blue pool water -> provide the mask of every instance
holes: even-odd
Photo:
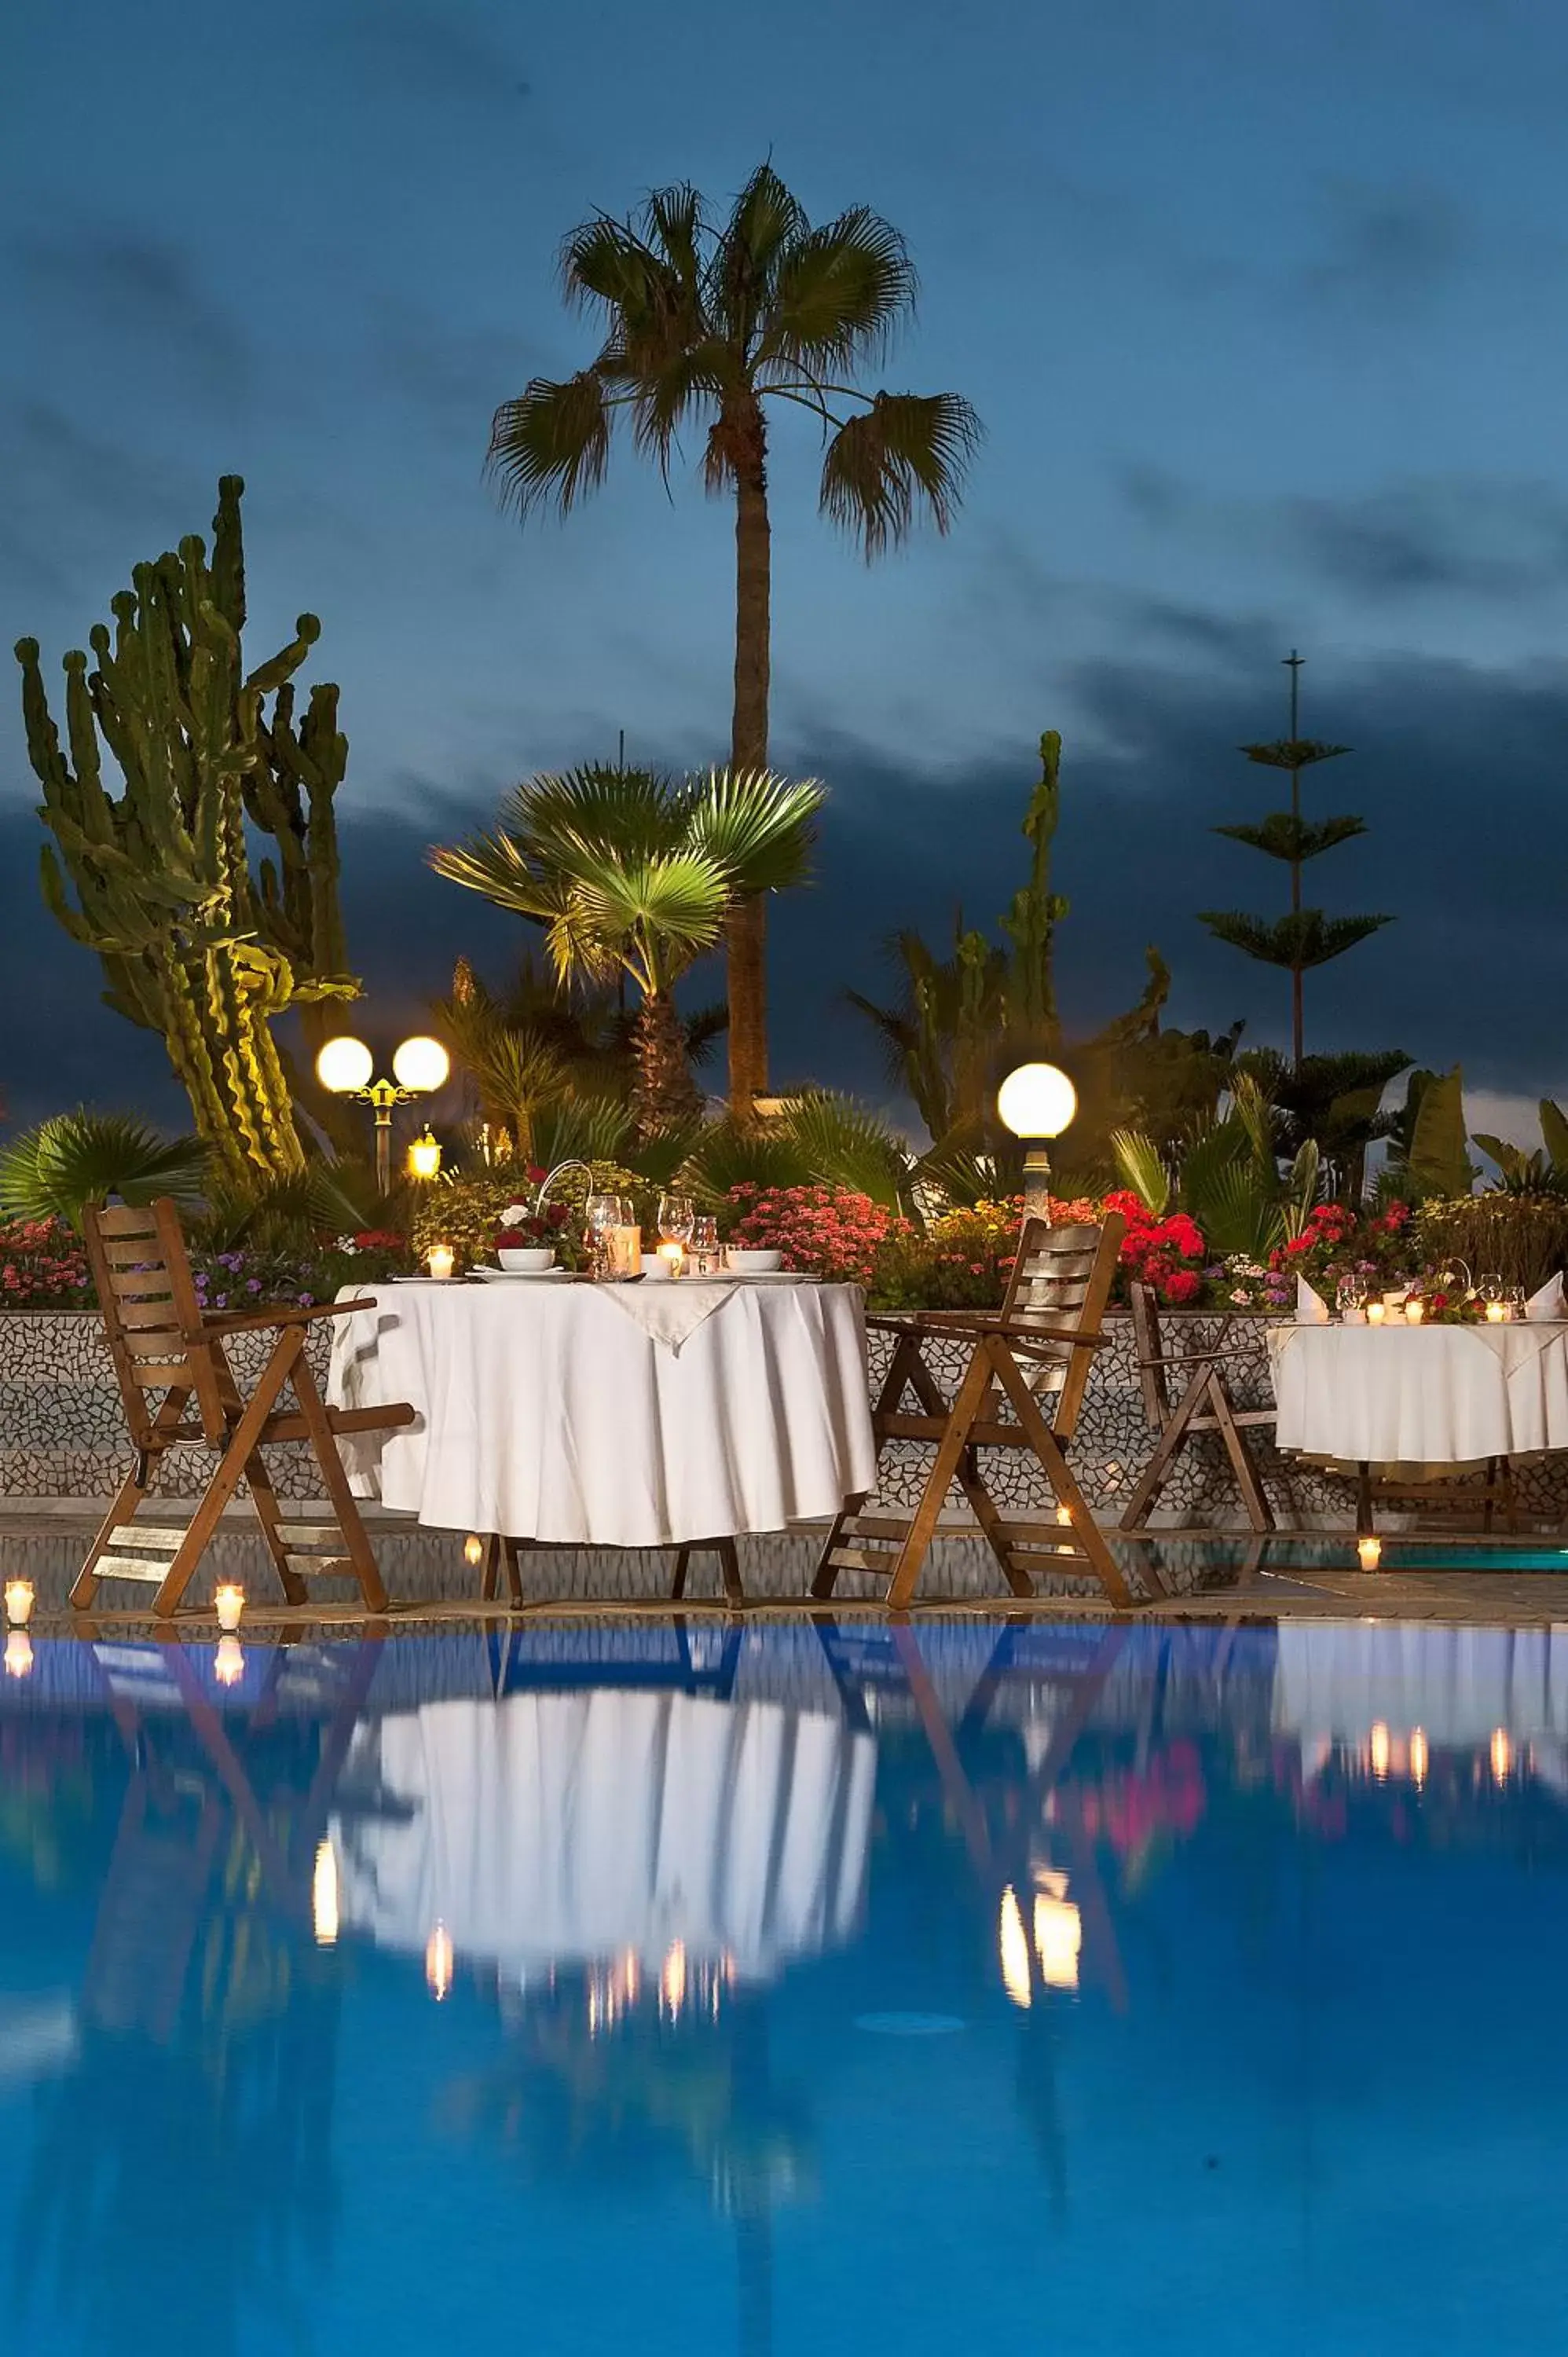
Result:
[[[1568,1913],[1568,1633],[1298,1623],[1230,1629],[994,1625],[971,1620],[918,1625],[550,1626],[282,1650],[36,1642],[0,1682],[0,2349],[8,2357],[425,2356],[432,2350],[618,2351],[639,2357],[1019,2349],[1101,2352],[1528,2352],[1562,2343],[1568,2099],[1560,1988]]]

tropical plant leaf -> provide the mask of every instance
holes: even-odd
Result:
[[[883,1205],[897,1209],[908,1200],[913,1161],[902,1139],[881,1117],[846,1097],[828,1092],[811,1092],[791,1104],[787,1116],[787,1125],[807,1166],[812,1182],[863,1193]]]
[[[813,822],[826,799],[826,790],[818,780],[792,780],[770,770],[715,769],[687,786],[681,807],[682,841],[690,849],[712,860],[724,872],[731,892],[752,893],[789,888],[805,881],[809,871]]]
[[[1119,1176],[1155,1219],[1164,1218],[1170,1205],[1172,1191],[1171,1173],[1156,1145],[1145,1133],[1119,1128],[1112,1133],[1110,1145]]]
[[[1280,1201],[1261,1189],[1255,1170],[1249,1158],[1238,1157],[1205,1171],[1200,1187],[1191,1187],[1184,1172],[1184,1191],[1188,1199],[1187,1206],[1202,1229],[1209,1248],[1222,1257],[1239,1254],[1261,1261],[1283,1239],[1284,1222]]]
[[[502,404],[493,417],[486,469],[499,487],[502,503],[522,514],[537,505],[553,503],[564,515],[604,480],[609,458],[611,414],[603,371],[596,365],[561,382],[532,378],[521,396]]]
[[[736,1185],[748,1183],[769,1189],[811,1184],[811,1171],[798,1141],[787,1131],[763,1126],[741,1128],[727,1119],[710,1125],[699,1137],[678,1174],[684,1187],[707,1200],[720,1199]]]
[[[145,1205],[164,1195],[188,1206],[200,1200],[209,1178],[206,1149],[195,1135],[166,1138],[136,1115],[96,1112],[81,1107],[45,1121],[0,1151],[0,1211],[12,1218],[62,1219],[80,1229],[84,1207],[115,1195],[128,1204]]]
[[[1553,1100],[1543,1099],[1540,1102],[1539,1115],[1546,1155],[1553,1168],[1568,1172],[1568,1118]]]
[[[1433,1197],[1454,1198],[1469,1194],[1476,1174],[1466,1151],[1462,1068],[1456,1065],[1450,1072],[1428,1078],[1416,1108],[1405,1168],[1406,1181],[1415,1200],[1422,1201]]]
[[[953,394],[921,395],[876,393],[866,410],[845,420],[831,438],[823,460],[820,498],[822,511],[859,540],[868,561],[908,538],[918,506],[924,504],[940,533],[948,531],[971,459],[983,436],[978,417],[967,402]]]
[[[1305,861],[1366,833],[1366,822],[1360,817],[1346,815],[1313,822],[1278,812],[1255,823],[1239,823],[1218,826],[1211,831],[1226,839],[1236,840],[1284,862]]]

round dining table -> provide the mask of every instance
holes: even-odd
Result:
[[[1306,1322],[1276,1326],[1267,1336],[1278,1412],[1276,1433],[1279,1448],[1342,1463],[1410,1466],[1468,1466],[1568,1448],[1568,1320],[1532,1320],[1496,1325],[1409,1324],[1401,1319],[1381,1325]]]
[[[342,1436],[339,1444],[354,1489],[435,1528],[500,1534],[549,1544],[658,1548],[783,1530],[793,1523],[827,1519],[875,1482],[863,1293],[857,1286],[785,1279],[600,1283],[558,1280],[393,1281],[345,1293],[370,1305],[336,1321],[328,1394],[334,1405],[361,1406],[406,1400],[417,1412],[412,1425],[384,1433]]]

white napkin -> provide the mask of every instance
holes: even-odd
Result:
[[[1527,1319],[1532,1321],[1562,1321],[1568,1313],[1568,1305],[1565,1305],[1563,1275],[1558,1272],[1526,1302],[1525,1310]]]
[[[735,1296],[737,1288],[730,1282],[681,1278],[645,1280],[639,1284],[605,1284],[595,1288],[597,1297],[612,1303],[656,1342],[677,1355],[682,1344],[700,1325]]]
[[[1300,1324],[1323,1324],[1330,1322],[1330,1312],[1326,1304],[1305,1278],[1298,1275],[1296,1282],[1295,1319]]]

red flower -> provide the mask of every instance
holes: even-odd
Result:
[[[1161,1288],[1165,1301],[1173,1307],[1189,1303],[1197,1298],[1202,1290],[1202,1276],[1195,1270],[1176,1269],[1165,1277]]]

